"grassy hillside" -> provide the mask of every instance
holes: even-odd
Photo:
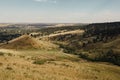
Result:
[[[42,33],[44,34],[42,35],[47,35],[52,34],[57,32],[66,31],[71,31],[80,29],[86,26],[87,25],[80,25],[76,26],[69,26],[57,27],[53,27],[43,28],[39,30],[38,31]]]
[[[120,49],[119,51],[120,45],[119,47],[120,43],[119,44],[120,40],[120,22],[115,22],[111,23],[99,23],[91,24],[84,26],[80,27],[80,26],[76,28],[71,26],[70,30],[69,27],[61,28],[60,29],[63,30],[63,29],[66,30],[65,32],[59,31],[59,29],[56,28],[52,28],[53,32],[56,31],[58,31],[60,32],[53,35],[53,34],[48,35],[49,39],[51,40],[62,48],[65,53],[74,54],[79,55],[79,56],[88,60],[95,61],[110,62],[114,64],[120,65]],[[67,34],[62,34],[68,32],[74,32],[72,31],[76,31],[76,34],[71,34],[73,33]],[[77,33],[76,29],[84,31],[84,33]],[[47,29],[46,29],[46,30],[50,31]],[[44,39],[44,36],[43,37]]]
[[[15,50],[22,49],[49,49],[47,50],[52,49],[56,49],[57,47],[57,46],[49,42],[44,41],[40,41],[27,35],[22,35],[24,36],[21,36],[8,42],[8,43],[3,44],[0,46],[1,48],[10,49],[17,49]]]
[[[32,34],[28,35],[24,35],[12,40],[5,43],[0,44],[0,80],[119,80],[120,78],[120,45],[120,36],[119,30],[120,32],[119,22],[115,23],[102,23],[92,24],[80,26],[69,26],[61,27],[43,28],[39,31],[38,29],[36,33],[36,34],[40,34],[36,36],[36,35]]]
[[[3,80],[119,80],[120,76],[119,77],[120,71],[120,67],[116,66],[106,63],[98,63],[88,62],[75,56],[58,51],[50,51],[42,50],[44,51],[38,50],[31,51],[25,50],[21,51],[17,51],[17,53],[16,54],[12,53],[14,52],[8,53],[2,49],[1,51],[0,49],[0,79]]]
[[[118,38],[114,40],[107,43],[103,44],[103,47],[107,48],[120,49],[120,38]]]

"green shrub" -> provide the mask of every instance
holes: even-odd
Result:
[[[4,53],[2,52],[0,52],[0,56],[4,56]]]
[[[104,50],[98,51],[96,49],[96,53],[94,50],[92,54],[92,51],[91,53],[87,52],[85,53],[81,53],[78,55],[82,58],[92,61],[97,61],[108,62],[118,65],[120,65],[120,54],[116,54],[113,50],[109,49],[108,50]]]
[[[36,60],[32,63],[35,64],[37,64],[41,65],[45,63],[47,61],[45,60]]]
[[[75,48],[74,46],[67,45],[59,44],[60,48],[64,49],[63,50],[63,52],[68,53],[75,54],[76,49]]]
[[[33,64],[37,64],[41,65],[47,62],[52,61],[56,61],[53,59],[38,59],[34,61]]]
[[[14,56],[10,53],[7,53],[8,56]]]

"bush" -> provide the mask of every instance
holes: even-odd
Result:
[[[120,65],[120,54],[118,54],[114,53],[114,51],[110,49],[108,50],[104,50],[98,51],[96,49],[96,52],[91,53],[93,52],[89,53],[90,52],[83,53],[81,53],[78,55],[82,58],[93,61],[97,61],[108,62],[118,65]]]
[[[0,52],[0,56],[4,56],[4,53],[2,52]]]
[[[75,54],[76,50],[76,48],[74,46],[68,45],[59,44],[60,48],[64,49],[63,50],[63,52],[68,53]]]
[[[45,60],[36,60],[32,63],[35,64],[37,64],[41,65],[45,63],[47,61]]]
[[[7,53],[8,56],[14,56],[10,53]]]
[[[6,69],[9,70],[13,70],[12,67],[7,66]]]

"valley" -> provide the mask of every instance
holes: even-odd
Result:
[[[34,27],[25,29],[22,27],[10,27],[8,28],[4,27],[0,27],[0,29],[8,29],[4,31],[0,30],[0,35],[0,80],[119,80],[120,78],[120,48],[119,44],[120,40],[120,22],[114,22],[112,23],[99,23],[91,24],[77,25],[73,25],[54,27],[39,27],[42,25],[34,24],[31,25],[36,27]],[[18,34],[17,29],[21,30]],[[3,26],[9,26],[7,24]],[[12,35],[14,34],[15,36]]]

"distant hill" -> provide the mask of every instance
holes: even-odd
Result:
[[[50,49],[57,48],[57,46],[49,42],[41,41],[38,40],[31,37],[27,35],[22,35],[24,36],[21,36],[8,42],[9,43],[3,44],[1,45],[0,48],[11,49]]]
[[[103,45],[104,48],[111,48],[116,49],[120,49],[120,38],[118,38],[114,40],[104,44]]]
[[[110,62],[114,64],[120,65],[120,34],[120,22],[113,22],[109,23],[98,23],[90,24],[82,26],[75,26],[63,27],[55,28],[51,28],[41,29],[44,31],[48,34],[49,34],[50,38],[48,38],[54,41],[57,41],[57,44],[61,47],[59,48],[63,48],[64,52],[66,53],[79,55],[80,57],[93,61],[101,61]],[[51,36],[51,34],[60,31],[63,33],[59,33],[57,34],[62,34],[65,32],[63,31],[68,31],[73,32],[75,30],[77,33],[77,30],[82,30],[85,32],[81,35],[80,35],[81,33],[74,34],[60,35]]]

